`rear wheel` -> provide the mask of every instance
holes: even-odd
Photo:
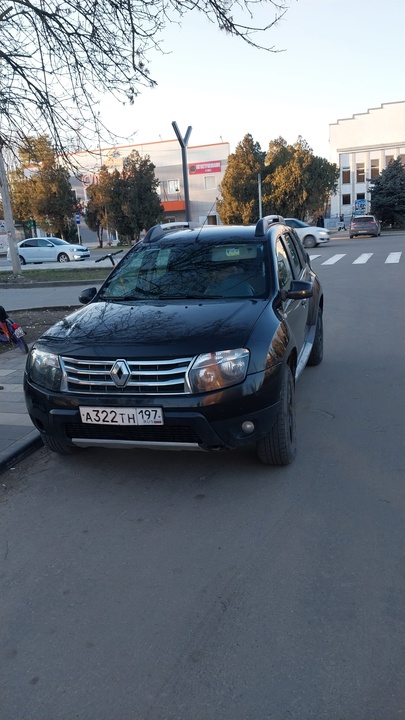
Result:
[[[307,247],[312,248],[316,246],[316,240],[314,236],[312,235],[308,235],[304,237],[303,243],[304,247]]]
[[[60,253],[58,257],[58,262],[62,263],[66,263],[70,261],[70,260],[69,256],[65,253]]]
[[[46,434],[42,434],[42,438],[44,443],[47,448],[53,452],[57,453],[61,455],[74,455],[82,450],[76,446],[70,445],[62,440],[56,439],[53,437]]]
[[[25,354],[27,354],[29,350],[28,346],[24,338],[22,337],[20,338],[15,338],[17,344],[21,351]]]
[[[322,308],[319,308],[318,313],[317,323],[316,327],[315,336],[312,348],[308,361],[308,365],[313,366],[317,365],[321,363],[323,358],[323,313]]]
[[[27,264],[26,263],[25,259],[20,255],[19,256],[20,264],[23,265]]]
[[[257,442],[256,447],[257,454],[259,458],[264,464],[282,466],[290,464],[293,460],[296,454],[296,430],[295,407],[295,387],[292,372],[289,366],[285,366],[284,371],[278,411],[276,420],[270,432],[263,438]]]

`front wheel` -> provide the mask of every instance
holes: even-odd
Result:
[[[316,328],[314,340],[311,352],[308,361],[308,366],[313,366],[317,365],[321,363],[323,358],[323,313],[322,308],[319,308]]]
[[[283,371],[283,377],[278,410],[276,420],[270,432],[263,438],[257,442],[256,447],[257,455],[262,462],[267,465],[285,466],[291,463],[295,457],[296,453],[296,429],[295,406],[295,388],[294,379],[290,367],[286,366]]]
[[[41,434],[44,445],[50,450],[61,455],[72,455],[76,454],[81,451],[81,448],[73,445],[70,445],[62,440],[57,439],[45,433]]]
[[[306,247],[312,248],[316,246],[316,240],[314,236],[312,235],[308,235],[304,237],[303,245]]]
[[[60,253],[58,257],[58,262],[62,263],[66,263],[70,261],[70,260],[69,256],[65,253]]]

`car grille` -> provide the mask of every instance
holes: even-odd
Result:
[[[80,423],[70,423],[65,426],[66,433],[69,438],[91,439],[102,440],[136,442],[179,443],[200,444],[201,440],[195,432],[190,428],[186,426],[172,426],[168,425],[160,426],[133,426],[129,427],[123,426],[115,427],[103,425],[95,425]]]
[[[147,360],[130,360],[126,361],[116,360],[94,360],[78,359],[70,357],[61,357],[61,362],[64,373],[61,389],[65,392],[98,395],[162,395],[189,394],[185,382],[186,373],[194,357],[186,357],[173,359]],[[114,378],[118,378],[118,383],[124,374],[125,378],[120,386]],[[126,370],[123,374],[121,366]],[[118,372],[114,372],[118,366]]]

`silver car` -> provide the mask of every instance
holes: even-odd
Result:
[[[39,237],[24,239],[16,245],[21,264],[32,263],[58,262],[63,263],[82,260],[90,258],[90,252],[87,247],[81,245],[71,244],[66,241],[56,237]],[[11,255],[9,249],[7,255],[7,260],[11,262]]]
[[[330,231],[324,228],[310,225],[296,218],[285,218],[284,223],[295,230],[304,247],[314,247],[323,244],[328,243],[330,239]]]

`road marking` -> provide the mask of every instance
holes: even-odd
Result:
[[[322,256],[319,254],[317,255],[310,255],[310,259],[311,261],[316,259]]]
[[[352,264],[364,264],[372,257],[373,253],[363,253],[355,260],[354,260]]]
[[[321,264],[324,265],[332,265],[336,263],[344,257],[345,257],[346,254],[338,254],[334,255],[330,258]]]
[[[399,263],[402,253],[403,252],[393,252],[388,255],[386,260],[385,261],[386,265],[388,263]]]

